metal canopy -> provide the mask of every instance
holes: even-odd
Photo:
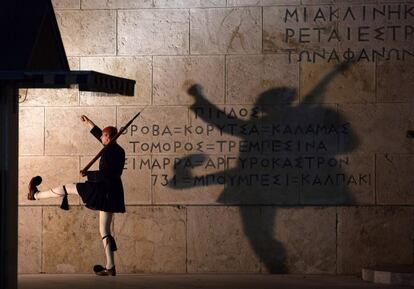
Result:
[[[106,74],[93,71],[12,71],[0,71],[0,80],[14,81],[18,87],[23,88],[68,88],[77,84],[80,91],[95,91],[109,93],[116,93],[124,95],[133,96],[135,81]]]
[[[135,81],[127,79],[93,71],[70,71],[65,51],[52,5],[50,0],[13,0],[5,2],[0,12],[0,30],[2,37],[2,44],[0,48],[0,80],[15,82],[18,87],[27,88],[67,88],[75,84],[79,85],[79,91],[93,91],[133,96]]]
[[[2,2],[2,8],[0,11],[0,28],[2,40],[2,44],[0,48],[0,71],[17,70],[60,70],[69,71],[69,67],[61,37],[52,4],[49,0],[7,0]]]

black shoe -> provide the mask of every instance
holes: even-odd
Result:
[[[96,275],[101,276],[116,276],[116,271],[115,266],[110,269],[107,269],[100,265],[95,265],[93,269]]]
[[[28,188],[29,192],[27,195],[27,199],[30,200],[35,200],[34,194],[39,191],[37,188],[37,186],[41,184],[42,180],[43,179],[39,176],[35,176],[37,177],[34,177],[30,180]]]

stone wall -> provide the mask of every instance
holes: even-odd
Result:
[[[78,173],[100,148],[80,122],[80,115],[85,114],[102,127],[109,125],[123,126],[136,112],[144,109],[140,117],[118,141],[128,153],[123,178],[128,213],[116,215],[113,227],[119,250],[116,254],[117,270],[122,273],[149,272],[253,272],[257,273],[276,272],[341,274],[358,273],[363,266],[388,263],[414,264],[414,163],[414,141],[406,137],[406,131],[414,128],[413,104],[414,78],[413,35],[414,1],[290,0],[111,0],[53,0],[66,52],[72,70],[94,70],[136,80],[135,96],[129,97],[80,92],[76,88],[56,90],[20,90],[19,237],[19,273],[67,273],[90,272],[93,265],[105,262],[98,227],[98,213],[85,208],[77,197],[70,197],[71,211],[59,210],[60,200],[26,201],[27,183],[33,175],[42,175],[41,190],[65,183],[82,181]],[[337,64],[348,59],[352,52],[356,61],[341,71]],[[195,89],[190,96],[187,90],[194,84],[202,85],[202,91]],[[382,55],[373,57],[373,50]]]

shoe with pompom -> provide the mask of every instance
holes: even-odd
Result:
[[[110,269],[106,269],[106,268],[100,265],[95,265],[93,271],[94,269],[95,274],[99,276],[116,276],[116,271],[115,266]]]
[[[35,200],[35,193],[39,191],[37,188],[37,186],[41,184],[42,180],[43,179],[39,176],[35,176],[30,180],[28,188],[29,192],[27,195],[27,199],[30,200]]]

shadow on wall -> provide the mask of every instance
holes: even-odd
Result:
[[[229,116],[222,110],[207,100],[203,93],[201,85],[194,85],[187,91],[196,101],[191,107],[197,117],[214,126],[225,134],[239,137],[237,156],[227,151],[230,166],[224,171],[202,176],[194,176],[190,167],[175,167],[175,179],[172,188],[181,189],[224,183],[225,187],[217,201],[229,205],[240,205],[240,214],[243,224],[244,232],[256,254],[271,273],[287,273],[286,252],[282,243],[274,238],[275,209],[265,216],[252,216],[249,205],[330,205],[349,204],[354,201],[346,185],[351,181],[344,170],[347,163],[346,157],[340,155],[355,150],[358,142],[349,125],[335,109],[316,104],[323,95],[326,87],[334,77],[348,68],[351,63],[342,63],[325,76],[298,105],[292,105],[297,93],[296,89],[285,87],[272,88],[259,95],[248,120]],[[182,158],[181,163],[188,161],[201,165],[206,162],[207,156],[203,154],[195,154]]]

